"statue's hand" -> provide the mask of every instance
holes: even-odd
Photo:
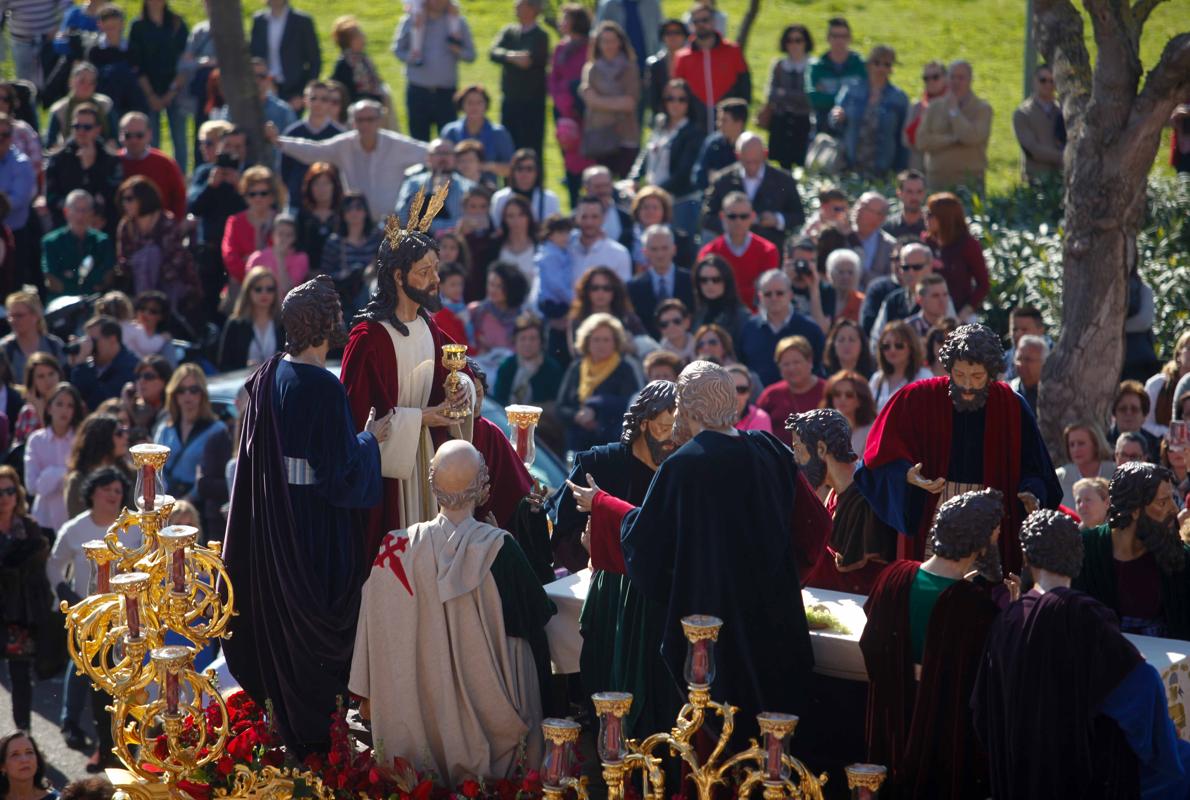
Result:
[[[1010,599],[1014,602],[1020,598],[1021,580],[1018,574],[1009,573],[1003,582],[1010,594]]]
[[[1038,498],[1030,492],[1020,492],[1017,496],[1024,506],[1026,514],[1030,514],[1037,510],[1040,506]]]
[[[906,476],[906,480],[909,484],[935,494],[940,494],[946,483],[945,478],[938,478],[931,480],[924,477],[922,473],[923,464],[919,463],[911,467]]]
[[[591,475],[587,474],[586,478],[588,486],[584,487],[567,480],[567,486],[569,487],[576,502],[576,506],[581,513],[589,513],[595,496],[600,490]]]

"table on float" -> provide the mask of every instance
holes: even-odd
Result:
[[[863,610],[865,596],[810,588],[802,590],[804,606],[822,605],[847,629],[846,633],[823,630],[810,632],[815,661],[815,671],[826,676],[857,681],[867,681],[867,674],[858,643],[867,619]],[[560,674],[578,673],[582,640],[579,630],[579,617],[591,580],[591,570],[584,570],[547,585],[544,589],[559,609],[546,628],[554,672]],[[1185,706],[1190,700],[1190,642],[1135,635],[1126,635],[1142,655],[1162,676],[1172,717],[1180,737],[1190,741],[1190,733]]]

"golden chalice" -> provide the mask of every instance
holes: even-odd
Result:
[[[442,348],[442,365],[450,371],[444,385],[448,399],[456,393],[461,383],[458,372],[466,367],[466,360],[467,346],[459,344],[443,344]],[[464,419],[471,413],[466,406],[454,408],[449,408],[443,413],[447,417],[453,419]]]

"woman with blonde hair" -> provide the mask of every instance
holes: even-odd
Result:
[[[1149,411],[1143,427],[1148,432],[1159,437],[1164,437],[1168,431],[1169,423],[1174,418],[1173,409],[1174,392],[1181,378],[1190,373],[1190,330],[1186,330],[1178,337],[1170,360],[1162,367],[1161,371],[1149,378],[1145,383],[1145,390],[1150,399]]]
[[[26,360],[36,352],[48,353],[61,361],[64,356],[64,342],[58,337],[49,333],[44,317],[44,308],[37,292],[21,290],[10,293],[5,299],[6,317],[12,331],[0,339],[0,345],[8,359],[14,375],[24,375]]]
[[[901,319],[886,324],[880,334],[877,358],[879,368],[870,378],[869,385],[878,411],[882,409],[894,393],[910,383],[933,377],[929,369],[925,367],[921,340],[912,327]]]
[[[279,176],[266,166],[256,165],[246,169],[239,181],[238,190],[246,205],[246,209],[229,217],[226,222],[221,247],[223,261],[229,277],[228,296],[225,302],[233,302],[247,271],[247,260],[255,252],[272,247],[274,220],[279,211],[286,207],[287,192]]]
[[[277,276],[266,267],[254,267],[248,273],[234,307],[221,335],[217,359],[218,369],[223,372],[259,365],[284,347],[284,332],[280,320],[280,294]]]
[[[1097,527],[1105,523],[1109,507],[1110,483],[1107,478],[1100,477],[1080,478],[1073,484],[1074,508],[1080,519],[1081,527],[1085,529]]]
[[[200,367],[192,363],[184,363],[175,370],[166,388],[166,404],[170,418],[155,435],[156,443],[168,446],[171,452],[162,473],[168,491],[173,497],[191,500],[199,510],[205,527],[212,529],[211,520],[217,518],[220,506],[228,499],[228,488],[225,473],[226,462],[230,459],[232,443],[226,425],[216,417],[211,405],[205,375]]]
[[[641,386],[636,372],[628,361],[624,359],[628,338],[621,321],[610,313],[598,312],[585,318],[576,331],[576,350],[579,357],[570,364],[563,377],[556,406],[557,416],[566,427],[566,449],[578,452],[617,439],[623,415],[630,399]]]
[[[1065,426],[1063,437],[1068,462],[1055,470],[1063,492],[1062,504],[1071,508],[1075,507],[1074,485],[1079,479],[1099,477],[1110,480],[1116,468],[1113,451],[1108,442],[1101,426],[1089,420],[1080,420]]]
[[[615,177],[622,178],[629,174],[639,149],[640,127],[637,111],[641,88],[637,57],[623,28],[611,21],[604,21],[598,25],[590,40],[587,62],[583,69],[578,92],[586,107],[582,129],[582,151],[584,155],[609,168]]]

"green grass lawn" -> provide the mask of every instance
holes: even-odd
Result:
[[[1012,111],[1022,98],[1023,49],[1025,16],[1022,0],[953,0],[942,7],[909,0],[761,0],[761,11],[752,33],[747,55],[754,74],[754,96],[761,102],[770,61],[776,54],[776,41],[783,26],[797,21],[810,27],[820,53],[825,47],[826,19],[840,14],[848,18],[854,33],[854,47],[864,55],[876,43],[893,45],[899,58],[892,80],[914,98],[920,91],[921,67],[929,60],[967,59],[975,66],[974,90],[992,104],[995,113],[990,148],[989,191],[1003,191],[1018,181],[1018,150],[1011,126]],[[360,20],[369,38],[368,49],[393,90],[400,120],[405,121],[403,66],[388,49],[403,8],[399,2],[360,2],[356,0],[296,0],[296,6],[315,15],[318,32],[323,41],[324,72],[328,74],[338,52],[330,38],[331,23],[340,15],[353,14]],[[501,26],[513,20],[512,3],[507,0],[460,0],[481,52],[475,63],[463,67],[460,80],[482,82],[498,95],[499,69],[485,57],[487,48]],[[1164,45],[1175,32],[1187,27],[1183,0],[1162,3],[1150,18],[1141,47],[1142,62],[1147,70],[1155,64]],[[191,23],[204,16],[202,0],[174,0],[172,6]],[[727,12],[732,36],[746,6],[745,0],[720,0],[719,5]],[[563,174],[558,147],[551,145],[552,130],[546,148],[547,171],[553,181]],[[667,13],[678,16],[690,6],[684,0],[662,0]],[[259,8],[252,0],[246,0],[245,18]],[[1158,153],[1158,164],[1166,164],[1167,144]],[[129,7],[132,14],[139,13],[139,4]]]

